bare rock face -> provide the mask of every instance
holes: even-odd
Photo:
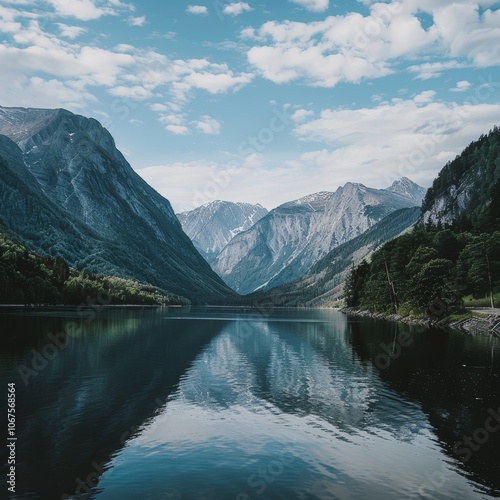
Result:
[[[238,203],[217,200],[190,211],[177,214],[184,230],[203,257],[210,263],[214,261],[220,252],[229,242],[236,235],[247,230],[268,213],[267,209],[258,204]]]
[[[102,273],[115,274],[148,282],[174,293],[187,297],[196,302],[221,301],[236,296],[210,268],[196,250],[182,228],[169,202],[138,176],[115,146],[112,136],[97,121],[62,110],[49,110],[0,107],[0,134],[7,137],[0,143],[0,156],[6,164],[16,168],[3,168],[1,181],[5,182],[5,175],[15,170],[19,179],[17,183],[10,179],[10,189],[19,192],[18,198],[31,199],[34,206],[46,206],[51,208],[44,214],[44,226],[21,220],[27,217],[18,211],[16,218],[12,214],[12,206],[2,200],[0,215],[8,227],[40,251],[64,257],[71,265]],[[43,233],[48,230],[50,234],[62,224],[70,228],[57,243],[44,240]]]
[[[402,179],[387,189],[372,189],[361,184],[349,183],[333,192],[320,192],[282,205],[271,211],[248,230],[234,237],[219,254],[212,265],[213,269],[234,289],[243,294],[259,290],[265,290],[299,278],[316,262],[334,248],[360,235],[395,210],[420,205],[425,191],[407,179]]]

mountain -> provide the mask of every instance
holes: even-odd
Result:
[[[234,237],[221,252],[211,266],[225,281],[232,288],[243,294],[250,293],[259,289],[266,290],[301,277],[311,266],[331,250],[361,234],[395,210],[420,205],[421,200],[414,197],[419,188],[408,180],[402,180],[401,185],[405,185],[412,194],[398,192],[398,184],[394,183],[389,189],[372,189],[361,184],[349,183],[333,192],[319,192],[282,205],[271,211],[248,230]]]
[[[0,176],[1,194],[0,217],[6,225],[34,249],[53,256],[62,256],[71,266],[103,274],[112,274],[149,283],[196,302],[223,301],[234,298],[234,294],[211,269],[197,251],[183,230],[168,201],[147,184],[132,168],[115,146],[112,136],[97,121],[62,110],[49,110],[0,107]]]
[[[358,265],[363,259],[367,258],[382,245],[403,233],[413,226],[422,214],[419,207],[398,209],[390,214],[360,235],[330,251],[310,268],[304,276],[295,281],[281,285],[258,295],[258,299],[270,298],[275,306],[308,306],[313,307],[329,305],[341,296],[344,281],[349,270],[353,264]]]
[[[439,173],[426,195],[423,204],[423,214],[422,219],[425,224],[431,226],[447,226],[455,224],[465,225],[465,229],[489,224],[488,213],[491,203],[495,208],[500,192],[500,128],[496,127],[486,135],[482,135],[478,140],[473,142],[459,155],[453,160],[447,163]]]
[[[176,214],[184,230],[200,253],[211,264],[220,252],[234,236],[248,229],[269,212],[259,204],[237,203],[217,200],[199,207],[194,210]]]
[[[391,186],[387,188],[387,190],[401,195],[406,197],[411,200],[413,200],[416,206],[420,206],[428,190],[418,185],[406,177],[403,177],[395,180]]]

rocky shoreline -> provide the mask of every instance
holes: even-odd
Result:
[[[411,325],[430,327],[449,328],[472,334],[489,334],[494,335],[500,338],[500,315],[492,314],[485,318],[473,317],[450,323],[446,323],[446,319],[437,321],[432,319],[418,318],[396,314],[392,314],[388,315],[383,313],[378,313],[366,310],[358,310],[350,308],[344,308],[340,311],[348,315],[373,318],[404,323]]]

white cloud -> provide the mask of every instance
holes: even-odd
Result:
[[[307,118],[315,114],[312,110],[298,109],[293,114],[291,118],[296,123],[304,121]]]
[[[244,2],[237,2],[233,3],[226,4],[223,10],[223,14],[234,16],[238,16],[244,13],[245,12],[249,12],[254,10],[248,3]]]
[[[141,27],[145,25],[146,21],[146,16],[135,17],[131,16],[127,19],[128,23],[131,26]]]
[[[439,2],[405,0],[401,2],[385,3],[379,2],[371,3],[369,16],[352,11],[344,15],[329,16],[322,20],[312,22],[274,21],[263,24],[259,29],[246,28],[239,34],[242,38],[256,41],[255,45],[247,52],[248,61],[266,78],[276,83],[299,81],[313,86],[332,87],[341,82],[354,82],[381,77],[400,69],[404,61],[427,59],[425,64],[414,64],[407,69],[423,80],[437,76],[444,70],[467,65],[477,67],[495,66],[500,63],[500,10],[478,10],[477,5],[471,2],[454,2],[443,0]],[[431,15],[434,22],[431,26],[424,29],[418,16],[423,12]],[[484,6],[496,3],[492,1],[484,1]]]
[[[417,74],[416,78],[423,81],[439,77],[443,74],[444,71],[452,69],[460,69],[465,67],[465,64],[457,61],[448,61],[444,62],[438,61],[439,62],[428,63],[424,63],[416,65],[412,65],[408,67],[408,71],[412,72]]]
[[[255,168],[259,168],[263,166],[264,162],[264,158],[262,154],[258,153],[252,153],[247,156],[244,160],[243,166],[246,167]]]
[[[459,81],[457,82],[455,87],[451,88],[450,91],[455,92],[464,92],[468,90],[471,86],[472,84],[469,82],[465,80],[461,81]]]
[[[498,43],[500,36],[500,10],[493,11],[488,10],[481,16],[478,10],[477,5],[471,2],[455,2],[440,9],[436,9],[434,13],[434,25],[443,41],[446,48],[449,52],[451,57],[465,57],[473,62],[474,66],[481,68],[500,64],[500,47]],[[487,4],[492,4],[497,2],[483,2]]]
[[[197,72],[195,71],[186,76],[184,80],[191,88],[196,88],[203,89],[211,93],[224,93],[231,89],[236,90],[251,82],[253,75],[248,73],[243,73],[239,75],[235,75],[232,71],[228,70],[225,72],[220,73],[202,72]]]
[[[196,126],[198,130],[206,134],[212,135],[216,135],[220,134],[221,128],[221,123],[208,115],[205,115],[200,118],[200,120],[196,122]]]
[[[151,33],[147,38],[155,39],[159,39],[172,40],[176,38],[177,34],[177,33],[173,31],[163,32],[165,33],[154,31],[156,32]]]
[[[252,81],[254,75],[247,73],[235,73],[225,64],[213,63],[206,59],[172,60],[161,54],[149,51],[136,54],[137,67],[134,73],[127,76],[128,81],[132,84],[140,85],[150,90],[166,87],[172,97],[172,105],[183,105],[195,89],[204,90],[212,94],[225,93],[231,90],[235,92]]]
[[[335,179],[342,183],[354,178],[374,187],[384,187],[393,179],[405,175],[423,185],[429,185],[446,161],[453,159],[470,141],[474,140],[497,123],[500,110],[500,104],[460,105],[456,103],[435,101],[433,91],[425,91],[410,99],[394,99],[390,102],[382,103],[372,108],[350,109],[327,109],[322,111],[320,117],[295,127],[295,134],[302,140],[327,144],[328,148],[313,150],[301,156],[301,160],[312,168],[322,170],[327,184]]]
[[[121,85],[113,88],[109,90],[109,93],[114,96],[128,98],[126,99],[141,100],[147,99],[153,96],[151,91],[141,86],[129,86],[131,87]]]
[[[83,27],[76,26],[72,26],[62,23],[57,23],[57,27],[58,26],[60,31],[60,35],[69,39],[75,39],[87,32],[87,29]]]
[[[237,165],[218,164],[207,161],[178,162],[162,165],[151,166],[137,171],[139,175],[172,203],[176,212],[186,211],[208,202],[220,199],[238,202],[260,203],[268,208],[272,208],[291,199],[303,196],[305,192],[314,192],[315,186],[311,180],[314,176],[309,171],[288,165],[279,166],[274,169],[270,169],[260,163],[258,155],[253,155],[247,161]],[[254,182],[260,178],[263,182]],[[281,186],[278,191],[275,186]]]
[[[208,13],[208,9],[206,6],[196,5],[188,5],[187,9],[186,7],[186,12],[190,14],[199,15],[207,15]]]
[[[164,104],[159,103],[155,103],[150,105],[150,109],[153,111],[158,112],[163,112],[168,111],[168,106]]]
[[[49,73],[51,81],[59,81],[63,86],[67,80],[73,81],[71,89],[75,89],[77,81],[82,98],[74,98],[82,104],[89,98],[90,87],[105,87],[109,94],[131,100],[147,100],[159,95],[170,94],[171,102],[169,106],[171,110],[178,111],[198,88],[213,94],[237,90],[252,80],[253,74],[233,72],[226,64],[213,63],[206,59],[172,60],[160,53],[151,50],[139,49],[129,44],[121,44],[110,50],[78,43],[73,40],[84,32],[85,28],[56,23],[63,37],[46,32],[37,20],[29,20],[16,28],[11,42],[0,43],[0,60],[4,81],[0,95],[9,95],[10,102],[17,102],[19,98],[26,99],[26,85],[31,77],[41,77]],[[0,30],[2,21],[16,24],[16,12],[0,7]]]
[[[183,125],[185,122],[185,115],[183,114],[166,113],[162,113],[161,115],[160,113],[159,121],[164,124],[169,125]]]
[[[427,90],[429,91],[424,91],[420,93],[413,98],[413,101],[418,104],[421,104],[428,103],[432,102],[435,96],[436,96],[436,92],[432,90]],[[398,101],[394,101],[392,102],[396,102]]]
[[[0,5],[0,32],[7,34],[15,34],[22,30],[22,25],[19,21],[20,18],[31,19],[35,19],[38,17],[36,13],[18,10]]]
[[[105,15],[111,15],[115,13],[114,9],[110,7],[97,7],[92,0],[47,0],[51,5],[59,16],[66,17],[73,17],[83,21],[95,20],[100,18]]]
[[[178,125],[166,125],[165,129],[175,135],[185,135],[189,134],[189,130],[186,126]]]
[[[313,12],[322,12],[328,9],[329,5],[329,0],[289,0],[294,3],[302,6],[306,9]]]
[[[411,99],[395,99],[370,108],[350,109],[324,109],[318,118],[295,125],[295,133],[302,141],[318,142],[321,146],[288,161],[274,162],[257,152],[239,157],[231,164],[208,162],[182,162],[150,167],[137,172],[150,184],[173,203],[177,211],[187,210],[216,199],[259,203],[269,208],[307,194],[325,190],[332,191],[349,181],[361,182],[368,186],[381,188],[389,186],[395,178],[406,176],[424,186],[429,186],[441,168],[463,150],[468,143],[476,139],[495,124],[500,114],[500,104],[460,105],[456,103],[436,101],[429,92],[424,92]]]
[[[44,79],[38,76],[34,76],[30,78],[22,78],[18,83],[15,94],[8,88],[0,87],[0,101],[8,103],[12,102],[17,106],[33,107],[52,108],[62,107],[77,112],[83,110],[88,103],[97,101],[97,99],[91,94],[78,88],[77,82],[71,81],[62,82],[55,79]]]

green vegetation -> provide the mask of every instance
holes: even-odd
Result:
[[[378,312],[397,312],[404,315],[414,315],[423,314],[436,317],[441,317],[464,309],[463,294],[470,294],[473,299],[483,299],[488,296],[488,306],[495,306],[495,293],[500,292],[500,232],[475,234],[467,232],[457,234],[448,229],[444,230],[427,231],[421,228],[416,229],[388,243],[374,253],[370,264],[364,262],[351,270],[345,285],[345,300],[348,307],[358,307]]]
[[[42,256],[31,251],[22,244],[14,241],[0,229],[0,303],[11,304],[66,304],[77,305],[86,301],[88,297],[115,305],[126,304],[151,305],[162,305],[185,304],[189,302],[185,299],[174,295],[153,286],[117,277],[92,274],[71,269],[63,259]]]
[[[424,315],[435,318],[462,317],[465,311],[464,306],[500,307],[500,130],[496,126],[490,133],[469,145],[460,156],[445,166],[427,193],[423,203],[423,217],[412,231],[391,241],[374,253],[369,264],[365,262],[351,270],[347,278],[344,291],[346,306],[386,313],[398,312],[403,315]],[[436,206],[446,206],[443,218],[436,211]],[[425,213],[432,213],[437,217],[425,219]]]
[[[464,305],[466,307],[472,307],[481,308],[485,307],[487,308],[491,307],[491,301],[489,296],[482,297],[476,298],[471,294],[470,294],[463,297]],[[496,307],[500,307],[500,293],[496,293],[493,297],[494,303]]]

